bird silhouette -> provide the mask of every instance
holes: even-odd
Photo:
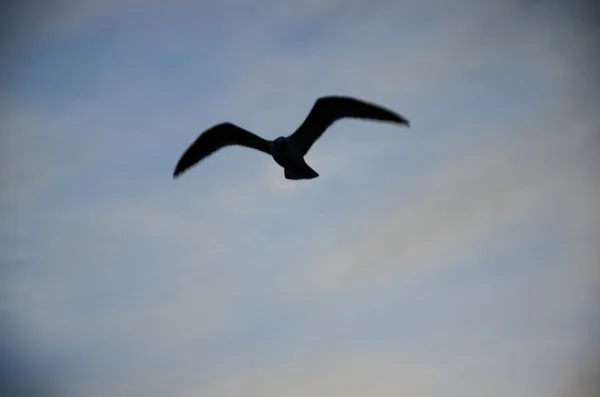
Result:
[[[341,96],[325,96],[317,99],[304,121],[292,134],[286,137],[281,136],[273,140],[267,140],[230,122],[220,123],[206,130],[191,144],[178,161],[173,174],[174,179],[199,162],[223,147],[236,145],[256,149],[272,156],[276,163],[284,169],[284,177],[289,180],[299,180],[316,178],[320,175],[305,162],[304,157],[312,146],[320,137],[335,121],[345,118],[350,118],[389,122],[410,126],[409,121],[400,115],[381,106],[351,97]]]

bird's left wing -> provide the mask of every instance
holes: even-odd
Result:
[[[183,154],[176,165],[173,176],[176,177],[194,165],[223,147],[235,145],[243,146],[251,148],[270,154],[270,145],[268,141],[232,123],[227,122],[213,126],[202,133],[188,148]]]
[[[315,141],[321,136],[328,127],[336,121],[343,118],[353,118],[392,122],[409,125],[409,121],[402,116],[392,111],[381,106],[351,97],[339,96],[328,96],[318,98],[303,122],[294,133],[290,135],[290,139],[299,147],[303,154],[306,154]]]

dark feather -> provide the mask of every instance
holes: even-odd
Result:
[[[343,118],[353,118],[392,122],[402,124],[409,125],[409,121],[400,115],[390,110],[375,104],[370,103],[350,97],[336,96],[328,96],[317,99],[306,118],[300,126],[294,133],[290,135],[290,139],[295,143],[302,152],[303,156],[307,153],[316,140],[318,140],[325,130],[336,121]]]
[[[181,157],[176,166],[173,176],[176,177],[194,165],[223,147],[237,145],[252,148],[271,155],[269,141],[268,141],[234,124],[226,122],[214,126],[203,132],[189,147]]]

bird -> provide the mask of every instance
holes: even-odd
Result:
[[[260,151],[271,156],[277,164],[284,169],[284,177],[289,180],[308,180],[316,178],[320,175],[305,162],[304,157],[313,145],[332,124],[341,119],[361,119],[392,123],[410,127],[410,123],[406,118],[395,112],[382,106],[353,97],[332,95],[318,97],[302,123],[290,136],[280,136],[272,140],[266,139],[231,122],[224,122],[214,125],[202,132],[180,157],[173,172],[174,180],[186,171],[218,150],[228,146],[242,146]]]

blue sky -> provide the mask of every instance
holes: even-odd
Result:
[[[189,396],[228,397],[252,395],[305,396],[565,396],[579,386],[597,352],[599,259],[598,113],[593,50],[600,36],[575,8],[559,2],[397,1],[195,2],[183,1],[58,1],[52,7],[24,9],[3,41],[2,56],[8,89],[1,94],[0,216],[3,367],[66,396]],[[305,159],[321,176],[311,181],[289,182],[273,160],[258,152],[239,148],[224,149],[174,182],[171,174],[179,156],[204,128],[229,120],[270,139],[290,133],[300,124],[318,95],[352,95],[393,108],[411,120],[411,129],[358,121],[339,121],[315,144]]]

